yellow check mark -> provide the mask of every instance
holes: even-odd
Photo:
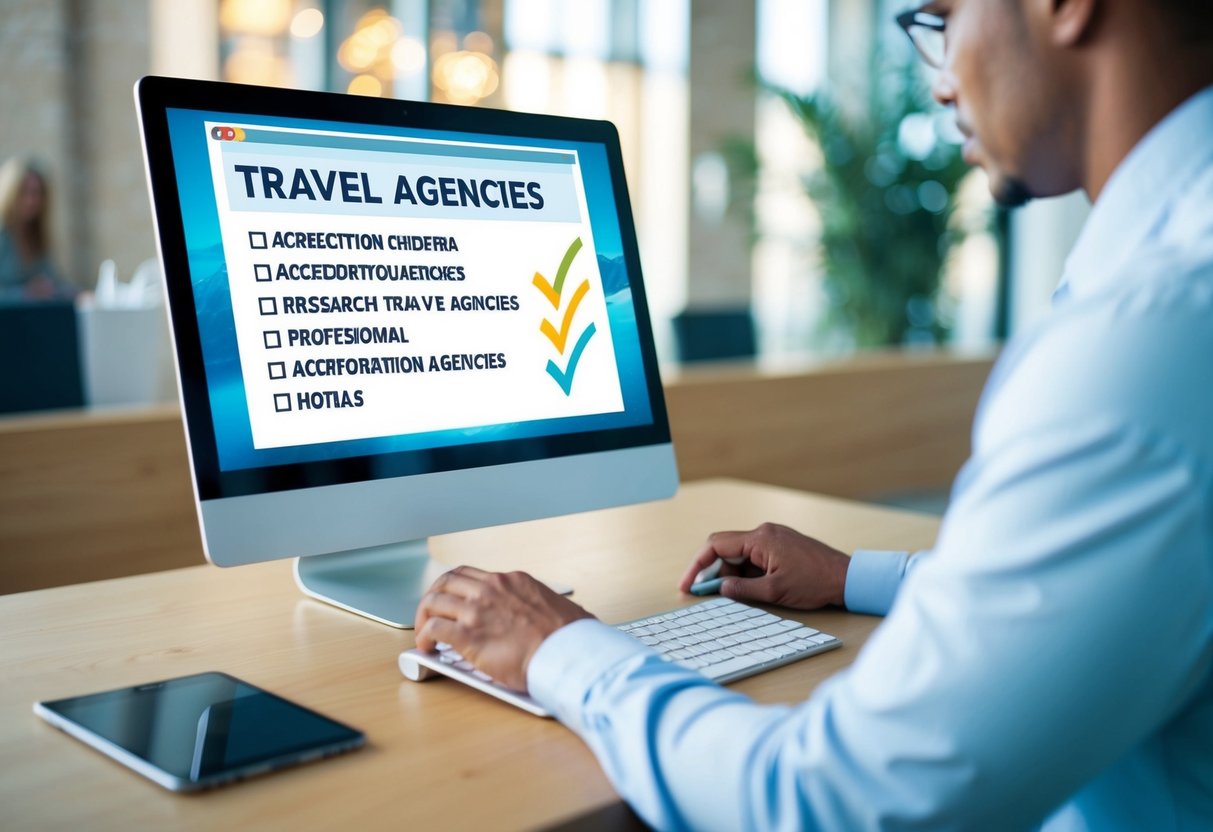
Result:
[[[533,279],[533,285],[540,290],[551,303],[554,308],[559,308],[560,295],[546,280],[540,272],[536,272]]]
[[[547,319],[543,320],[540,326],[541,332],[546,335],[557,349],[559,353],[563,355],[573,318],[581,301],[591,287],[589,281],[585,280],[579,286],[572,297],[563,317],[559,333]]]

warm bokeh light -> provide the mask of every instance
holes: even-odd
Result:
[[[286,60],[276,54],[271,46],[255,39],[240,43],[224,62],[223,77],[231,82],[271,86],[290,86],[292,81],[290,67]]]
[[[426,61],[426,50],[421,41],[412,37],[403,37],[392,46],[391,53],[391,60],[396,69],[402,73],[412,75],[424,69]]]
[[[351,72],[359,72],[365,70],[377,60],[379,50],[372,44],[354,34],[340,45],[337,55],[338,61],[342,67]]]
[[[219,17],[221,27],[230,33],[266,36],[276,36],[285,32],[292,18],[292,0],[222,0]]]
[[[317,8],[304,8],[297,13],[290,24],[291,35],[300,39],[305,39],[313,37],[321,31],[324,25],[324,14]]]
[[[496,64],[490,56],[479,52],[460,51],[444,54],[434,61],[433,79],[435,86],[443,92],[449,102],[459,104],[473,104],[493,93],[499,84],[499,77]]]
[[[399,21],[383,12],[376,14],[372,12],[364,16],[360,22],[358,29],[369,42],[380,48],[391,45],[402,34],[402,27]]]
[[[463,48],[468,51],[475,52],[480,52],[489,55],[493,54],[494,44],[492,37],[483,31],[473,31],[465,36],[463,42]]]
[[[455,52],[458,48],[458,40],[454,32],[444,30],[433,32],[431,36],[430,51],[434,59],[435,59],[447,53]]]
[[[338,47],[337,60],[343,68],[366,79],[355,78],[350,84],[350,92],[366,95],[390,95],[390,85],[400,64],[416,63],[417,59],[407,41],[421,47],[414,39],[401,40],[403,29],[401,22],[381,8],[374,8],[362,15],[355,25],[354,30]],[[424,49],[421,48],[420,66],[424,66]]]
[[[382,95],[383,89],[382,84],[379,79],[372,75],[362,74],[353,78],[347,88],[349,94],[377,97]]]

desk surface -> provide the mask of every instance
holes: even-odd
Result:
[[[4,677],[0,692],[0,825],[9,828],[301,828],[537,828],[589,817],[620,817],[617,797],[584,744],[557,722],[537,719],[459,684],[439,679],[419,685],[400,678],[395,657],[413,644],[412,631],[397,631],[304,598],[295,589],[288,560],[226,570],[205,566],[0,597],[0,663]],[[748,528],[767,520],[795,526],[841,547],[916,548],[932,544],[937,519],[755,484],[719,480],[685,484],[674,500],[435,538],[432,553],[447,564],[470,563],[497,569],[520,568],[576,586],[575,599],[607,622],[622,621],[692,603],[674,587],[683,568],[710,530]],[[212,669],[221,669],[365,730],[369,747],[352,754],[195,796],[175,796],[42,723],[30,711],[33,702]],[[765,702],[799,702],[817,684],[850,662],[878,620],[834,610],[790,615],[844,639],[844,648],[734,684],[734,688]]]

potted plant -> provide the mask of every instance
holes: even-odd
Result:
[[[945,138],[945,113],[930,113],[930,96],[912,63],[885,64],[877,54],[867,94],[857,107],[849,107],[825,89],[806,96],[776,90],[822,153],[820,166],[805,178],[806,191],[821,215],[822,229],[819,244],[829,309],[824,324],[833,331],[842,331],[857,348],[943,340],[948,335],[947,317],[939,314],[941,274],[950,248],[964,235],[952,222],[958,186],[968,170],[958,144]]]

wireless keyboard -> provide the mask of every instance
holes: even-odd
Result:
[[[657,651],[664,659],[696,671],[723,685],[809,656],[840,647],[842,643],[838,638],[777,615],[724,598],[717,599],[622,624],[616,627]],[[419,682],[440,674],[453,678],[538,716],[551,717],[550,713],[525,693],[507,688],[475,668],[448,645],[440,644],[437,653],[424,653],[412,648],[399,656],[399,666],[405,677]]]

